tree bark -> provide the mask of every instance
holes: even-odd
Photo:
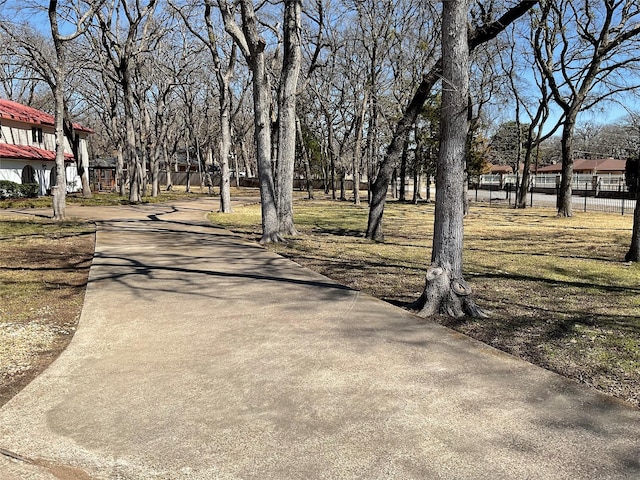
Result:
[[[238,46],[246,60],[252,73],[252,83],[254,111],[254,129],[257,159],[258,176],[261,202],[262,224],[262,232],[261,243],[279,242],[283,240],[279,232],[277,203],[272,167],[271,119],[270,115],[271,105],[271,88],[268,73],[266,67],[265,52],[266,42],[259,36],[257,22],[252,0],[239,0],[242,20],[242,29],[238,26],[235,20],[234,8],[225,0],[218,0],[226,30],[231,36]]]
[[[625,257],[625,261],[632,262],[640,262],[640,192],[636,191],[636,205],[634,211],[634,217],[632,233],[632,239],[630,247]]]
[[[121,146],[119,146],[116,153],[116,186],[118,190],[120,196],[124,197],[126,193],[126,185],[127,181],[124,169],[124,155]]]
[[[413,191],[412,204],[418,204],[418,200],[420,199],[421,177],[419,170],[419,167],[415,164],[413,172]]]
[[[400,176],[399,193],[398,198],[400,202],[406,202],[406,190],[405,181],[407,174],[408,151],[409,149],[409,139],[405,138],[403,149],[401,156],[400,171]]]
[[[162,150],[163,160],[165,168],[166,174],[166,190],[169,191],[172,189],[172,176],[171,169],[172,167],[166,139],[163,139],[162,144]]]
[[[279,232],[278,218],[271,160],[271,142],[270,121],[271,91],[264,60],[264,53],[262,52],[255,61],[250,63],[253,73],[254,123],[256,138],[258,177],[260,186],[262,221],[262,234],[261,243],[277,242],[282,241]]]
[[[232,48],[226,68],[222,65],[222,61],[218,49],[218,43],[211,17],[211,2],[206,0],[204,16],[207,27],[208,41],[208,47],[211,53],[219,89],[219,114],[221,133],[219,146],[220,184],[220,195],[219,212],[224,213],[231,213],[230,174],[229,160],[231,151],[232,136],[231,119],[231,101],[232,97],[231,86],[231,81],[234,72],[236,49]],[[236,179],[238,174],[236,167]]]
[[[293,181],[295,165],[296,139],[296,106],[297,88],[302,59],[301,50],[301,0],[285,0],[284,13],[284,46],[283,63],[278,100],[278,125],[277,180],[277,206],[280,235],[296,235],[293,212]]]
[[[572,217],[572,198],[573,160],[573,139],[575,128],[575,121],[577,113],[571,112],[567,117],[564,124],[561,140],[562,162],[562,167],[561,180],[558,192],[557,207],[557,213],[559,217]]]
[[[52,188],[53,198],[52,204],[53,208],[53,219],[61,221],[65,219],[66,213],[66,180],[64,136],[64,88],[66,72],[64,46],[59,33],[57,18],[57,0],[50,0],[48,13],[54,46],[56,53],[56,63],[54,69],[54,89],[53,87],[55,113],[54,117],[55,127],[55,160],[57,173],[55,186]]]
[[[421,316],[444,314],[454,317],[466,315],[480,315],[471,295],[471,289],[464,280],[462,275],[463,247],[464,189],[468,124],[467,115],[469,80],[469,48],[467,37],[468,0],[451,0],[443,3],[442,47],[443,69],[443,85],[441,123],[441,144],[438,158],[436,204],[431,267],[427,269],[426,282],[423,294],[413,306],[418,309]]]

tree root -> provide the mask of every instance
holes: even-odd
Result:
[[[461,278],[451,278],[450,273],[438,266],[431,266],[427,271],[425,288],[419,299],[406,307],[414,311],[421,317],[427,317],[439,314],[457,318],[468,316],[474,318],[488,318],[487,314],[478,307],[474,301],[472,288]]]
[[[263,234],[259,242],[261,245],[265,245],[271,243],[280,243],[284,244],[288,243],[280,234],[279,232],[276,232],[268,234]]]

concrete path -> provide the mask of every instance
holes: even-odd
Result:
[[[0,476],[1,480],[102,479],[562,479],[640,479],[640,412],[586,388],[375,299],[342,286],[237,237],[208,225],[203,216],[217,206],[210,200],[176,205],[82,209],[70,213],[87,217],[99,216],[96,251],[79,328],[69,347],[53,365],[0,410]]]

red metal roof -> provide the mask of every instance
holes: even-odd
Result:
[[[607,158],[600,162],[597,166],[597,172],[625,172],[626,160],[620,160],[612,158]]]
[[[492,174],[509,174],[513,173],[513,169],[511,166],[505,165],[496,165],[490,164],[490,170]]]
[[[0,158],[45,161],[55,161],[55,152],[53,151],[42,149],[36,147],[21,145],[13,145],[0,143]],[[73,159],[73,156],[69,154],[65,154],[65,160],[69,161]]]
[[[0,98],[0,119],[10,119],[30,124],[41,125],[54,126],[54,116],[31,107],[26,106],[19,103]],[[82,126],[78,124],[74,124],[74,129],[89,133],[94,133],[91,129]]]
[[[605,159],[594,159],[596,160],[578,159],[574,160],[573,170],[576,172],[586,172],[623,173],[625,170],[626,161],[610,158]],[[538,168],[538,173],[557,173],[561,172],[562,167],[561,163],[550,165]]]

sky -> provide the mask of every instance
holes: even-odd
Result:
[[[0,0],[0,14],[29,24],[46,35],[50,35],[50,28],[47,13],[48,0]],[[629,116],[629,110],[640,116],[640,92],[630,93],[624,98],[617,101],[608,101],[589,111],[582,112],[578,119],[578,123],[608,124],[620,122]],[[515,105],[506,105],[505,108],[500,108],[500,119],[498,123],[505,121],[511,121],[515,119]],[[553,111],[552,116],[545,126],[546,131],[553,127],[559,117],[560,113],[557,107]],[[64,24],[60,24],[63,35],[73,30],[70,25],[65,32]],[[523,118],[523,122],[527,121]]]

